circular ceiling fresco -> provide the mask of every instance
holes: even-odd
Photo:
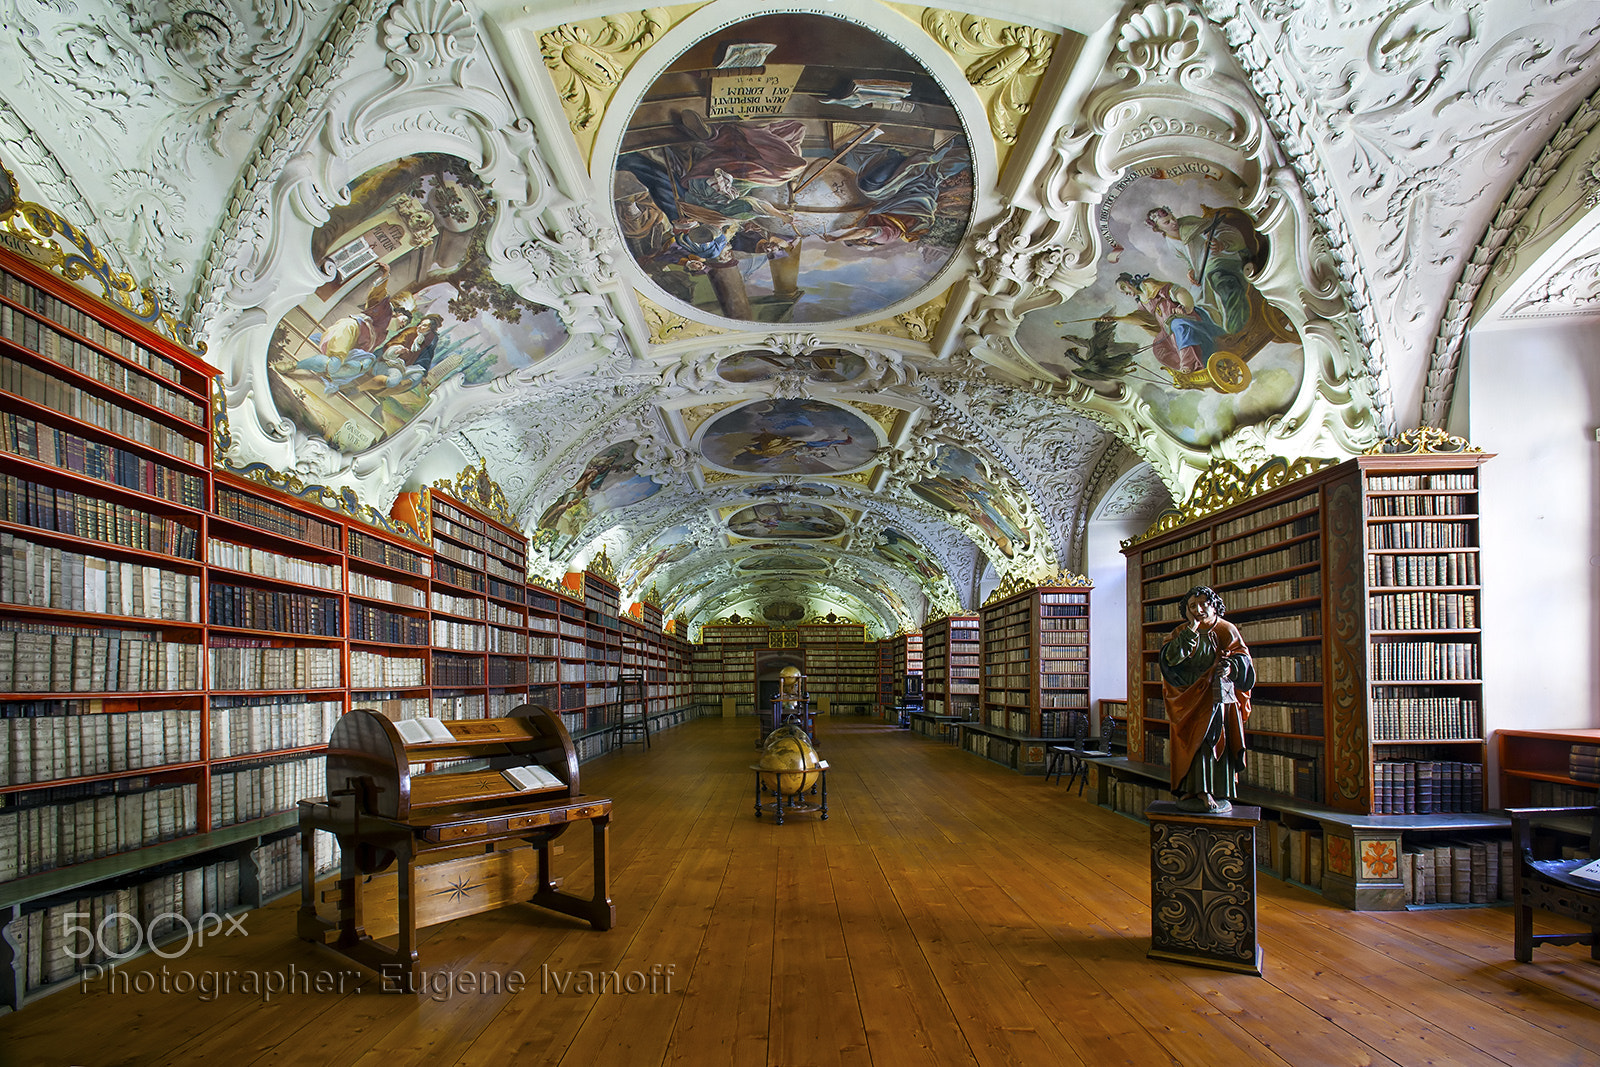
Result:
[[[651,84],[628,121],[614,165],[613,195],[617,220],[629,252],[644,274],[668,296],[705,314],[745,322],[830,322],[878,313],[915,295],[938,275],[958,249],[971,217],[973,184],[971,151],[955,106],[927,70],[899,46],[855,23],[822,15],[791,13],[755,18],[720,29],[684,52]]]

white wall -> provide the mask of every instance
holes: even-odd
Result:
[[[1119,548],[1123,540],[1144,532],[1150,523],[1146,520],[1135,523],[1103,521],[1091,522],[1085,532],[1087,575],[1095,584],[1091,598],[1090,645],[1090,691],[1094,728],[1098,735],[1098,700],[1102,698],[1123,699],[1127,697],[1127,646],[1129,625],[1127,617],[1127,560]]]
[[[1485,727],[1491,736],[1495,729],[1592,728],[1600,724],[1600,692],[1597,687],[1600,628],[1600,447],[1594,436],[1600,421],[1600,333],[1593,325],[1474,332],[1465,365],[1466,388],[1453,413],[1454,430],[1497,457],[1483,467],[1481,498]]]

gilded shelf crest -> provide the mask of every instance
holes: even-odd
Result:
[[[1018,575],[1008,575],[989,595],[984,602],[984,606],[1002,601],[1020,593],[1043,587],[1064,587],[1093,589],[1093,581],[1085,575],[1074,574],[1064,570],[1045,578],[1029,578]]]
[[[1197,479],[1189,498],[1175,508],[1164,510],[1145,533],[1123,542],[1123,548],[1127,548],[1294,481],[1339,462],[1333,459],[1303,458],[1291,461],[1281,457],[1275,457],[1246,472],[1229,460],[1219,458]]]
[[[947,304],[948,296],[947,292],[915,308],[897,315],[892,318],[865,325],[859,328],[861,332],[896,336],[925,343],[932,341]]]
[[[436,481],[432,486],[503,524],[520,529],[520,523],[510,510],[509,504],[502,490],[487,473],[485,460],[481,458],[476,466],[470,465],[457,474],[453,480],[447,479]]]
[[[616,581],[616,572],[614,564],[610,559],[606,548],[602,546],[597,555],[590,560],[585,569],[596,576],[612,582]]]
[[[1367,450],[1364,455],[1420,454],[1454,454],[1481,453],[1482,449],[1472,445],[1464,439],[1453,435],[1441,429],[1430,427],[1421,427],[1404,432],[1396,437],[1386,438]]]
[[[635,294],[649,330],[651,343],[659,345],[679,341],[711,336],[720,336],[730,332],[725,329],[691,320],[665,308],[636,292]]]

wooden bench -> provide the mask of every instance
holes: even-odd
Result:
[[[1541,944],[1582,944],[1590,946],[1591,958],[1600,959],[1600,883],[1570,873],[1600,855],[1600,806],[1580,807],[1506,809],[1512,822],[1515,857],[1513,892],[1515,958],[1520,962],[1531,962],[1534,947]],[[1561,831],[1570,836],[1588,834],[1587,857],[1570,859],[1538,858],[1538,851],[1547,850],[1540,829]],[[1585,932],[1535,934],[1533,926],[1535,909],[1577,920],[1590,928]]]

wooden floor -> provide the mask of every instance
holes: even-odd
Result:
[[[1259,912],[1265,978],[1149,961],[1148,829],[1051,785],[868,719],[820,720],[819,749],[830,762],[830,819],[797,815],[781,827],[753,816],[754,719],[698,721],[584,766],[585,792],[614,797],[613,887],[618,923],[609,933],[522,904],[427,930],[420,955],[438,996],[380,996],[371,977],[356,991],[283,995],[176,993],[179,973],[341,971],[337,959],[294,938],[292,897],[247,916],[248,938],[230,937],[167,962],[145,955],[127,970],[166,972],[169,992],[68,988],[0,1020],[0,1061],[9,1064],[430,1064],[712,1065],[895,1064],[1289,1064],[1594,1064],[1600,1061],[1600,966],[1578,948],[1539,948],[1531,966],[1511,960],[1511,916],[1505,908],[1354,914],[1264,875]],[[459,976],[519,971],[528,985],[518,994],[473,992]],[[587,833],[563,837],[569,889],[587,881]],[[609,972],[638,991],[618,993]]]

